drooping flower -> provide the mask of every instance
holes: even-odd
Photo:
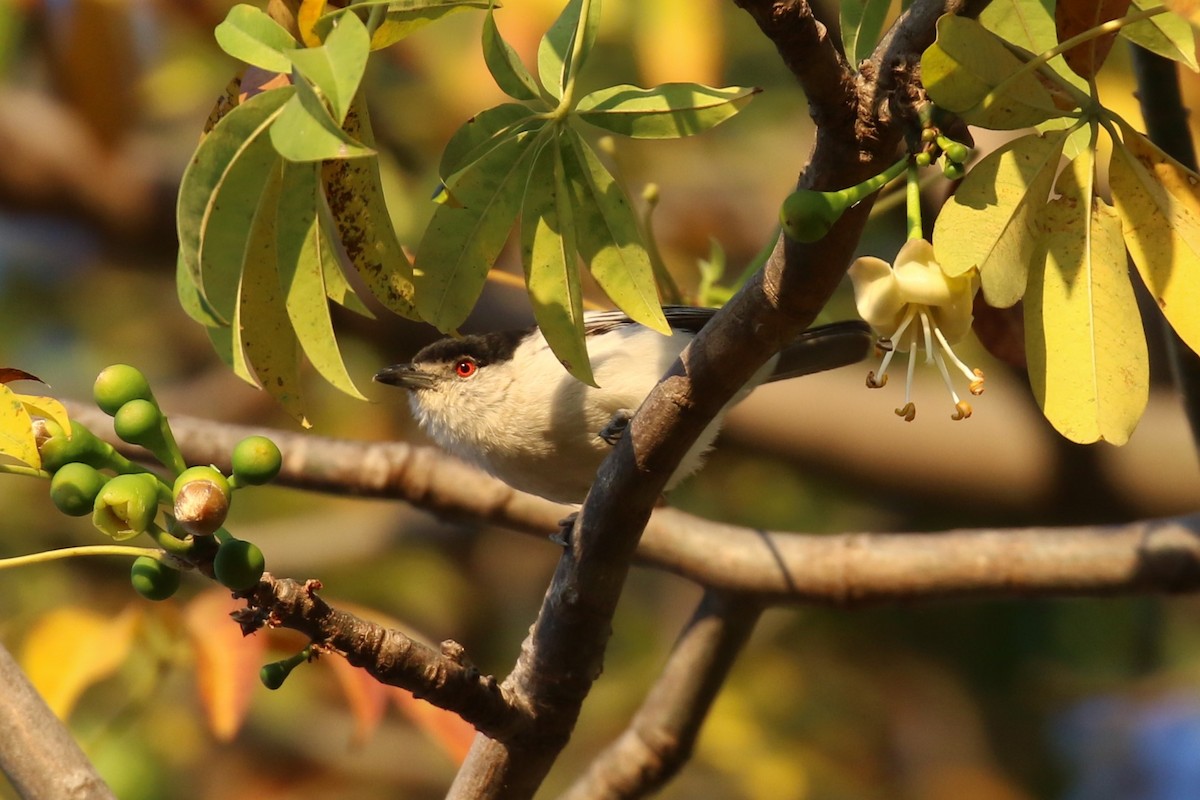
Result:
[[[981,370],[969,368],[953,351],[952,346],[963,340],[973,323],[972,303],[980,284],[975,270],[959,276],[948,276],[935,260],[932,245],[924,239],[911,239],[901,248],[893,265],[873,256],[856,259],[849,269],[859,313],[880,337],[879,344],[884,353],[879,371],[868,373],[867,387],[880,388],[886,384],[888,367],[896,352],[909,353],[904,406],[895,411],[908,422],[914,420],[916,411],[911,395],[917,351],[925,351],[925,362],[936,364],[955,404],[954,420],[971,416],[972,407],[956,393],[950,371],[950,366],[967,378],[970,393],[977,396],[983,392],[984,376]]]

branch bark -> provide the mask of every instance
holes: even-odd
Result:
[[[647,796],[666,784],[689,759],[702,724],[760,616],[763,607],[754,600],[741,596],[709,592],[704,597],[675,645],[664,668],[627,729],[593,761],[586,773],[564,794],[565,800],[615,800]]]
[[[39,798],[60,798],[64,800],[110,800],[115,797],[68,731],[38,694],[8,651],[0,645],[0,700],[0,768],[20,797],[35,800]]]

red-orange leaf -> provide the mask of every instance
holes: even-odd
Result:
[[[19,369],[8,367],[0,367],[0,383],[6,384],[12,382],[24,380],[37,381],[35,382],[44,383],[41,379],[29,373]]]
[[[244,603],[234,600],[226,590],[211,590],[198,595],[188,606],[186,613],[186,626],[192,641],[196,659],[197,678],[200,700],[211,730],[218,740],[229,741],[235,736],[244,719],[254,692],[260,685],[258,673],[265,659],[266,637],[260,633],[243,636],[239,627],[230,617],[230,613],[244,607]]]
[[[1055,9],[1055,17],[1058,41],[1063,42],[1106,22],[1125,16],[1132,0],[1058,0]],[[1085,41],[1065,52],[1064,57],[1071,69],[1083,78],[1091,79],[1103,64],[1115,40],[1116,32]]]

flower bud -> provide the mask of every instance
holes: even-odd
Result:
[[[158,511],[158,479],[147,473],[131,473],[117,476],[109,480],[97,496],[93,508],[93,523],[99,530],[117,541],[123,541],[146,531],[153,523]]]
[[[173,513],[176,520],[185,531],[195,536],[209,536],[223,525],[228,512],[230,500],[230,485],[216,468],[200,466],[187,469],[176,479],[173,490],[174,502]]]
[[[215,577],[221,584],[234,591],[245,591],[255,586],[262,577],[265,567],[265,560],[260,549],[252,543],[243,540],[231,539],[221,544],[213,563]]]
[[[800,242],[813,242],[823,237],[842,214],[848,205],[844,196],[838,192],[822,192],[806,189],[800,189],[789,195],[782,204],[780,218],[784,229],[791,238]]]
[[[133,399],[122,405],[114,414],[114,431],[124,441],[134,444],[150,447],[159,443],[162,437],[161,426],[162,414],[154,403],[144,399]]]
[[[180,585],[181,573],[158,559],[145,556],[141,556],[133,562],[130,578],[133,588],[144,598],[155,601],[165,600],[174,595]]]
[[[56,471],[51,480],[50,487],[50,496],[54,504],[62,513],[72,516],[85,516],[93,511],[96,498],[108,479],[94,468],[85,464],[74,462],[66,464]]]
[[[153,396],[147,380],[141,371],[129,365],[117,364],[103,369],[96,379],[93,390],[94,399],[98,407],[110,416],[115,416],[122,407],[131,400],[139,399],[153,401]]]
[[[109,466],[109,458],[113,451],[110,445],[100,440],[79,422],[72,420],[70,437],[54,422],[44,421],[43,430],[51,435],[42,442],[39,447],[43,469],[53,473],[68,463],[79,462],[99,469]],[[40,436],[35,428],[35,439]]]
[[[280,451],[273,441],[263,436],[250,436],[237,443],[232,454],[232,469],[234,478],[238,484],[251,485],[260,485],[271,481],[278,473],[281,467],[282,459]]]

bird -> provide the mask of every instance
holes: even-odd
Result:
[[[562,503],[580,504],[588,493],[599,467],[639,406],[694,336],[714,315],[717,309],[668,305],[662,309],[673,335],[665,336],[616,311],[585,311],[582,324],[596,387],[568,375],[537,327],[441,339],[421,349],[410,362],[386,367],[373,376],[376,382],[407,389],[412,412],[420,427],[445,451],[481,468],[516,489]],[[708,425],[665,486],[666,491],[700,468],[727,411],[760,384],[857,363],[870,353],[874,338],[864,322],[845,321],[808,329],[766,363]]]

